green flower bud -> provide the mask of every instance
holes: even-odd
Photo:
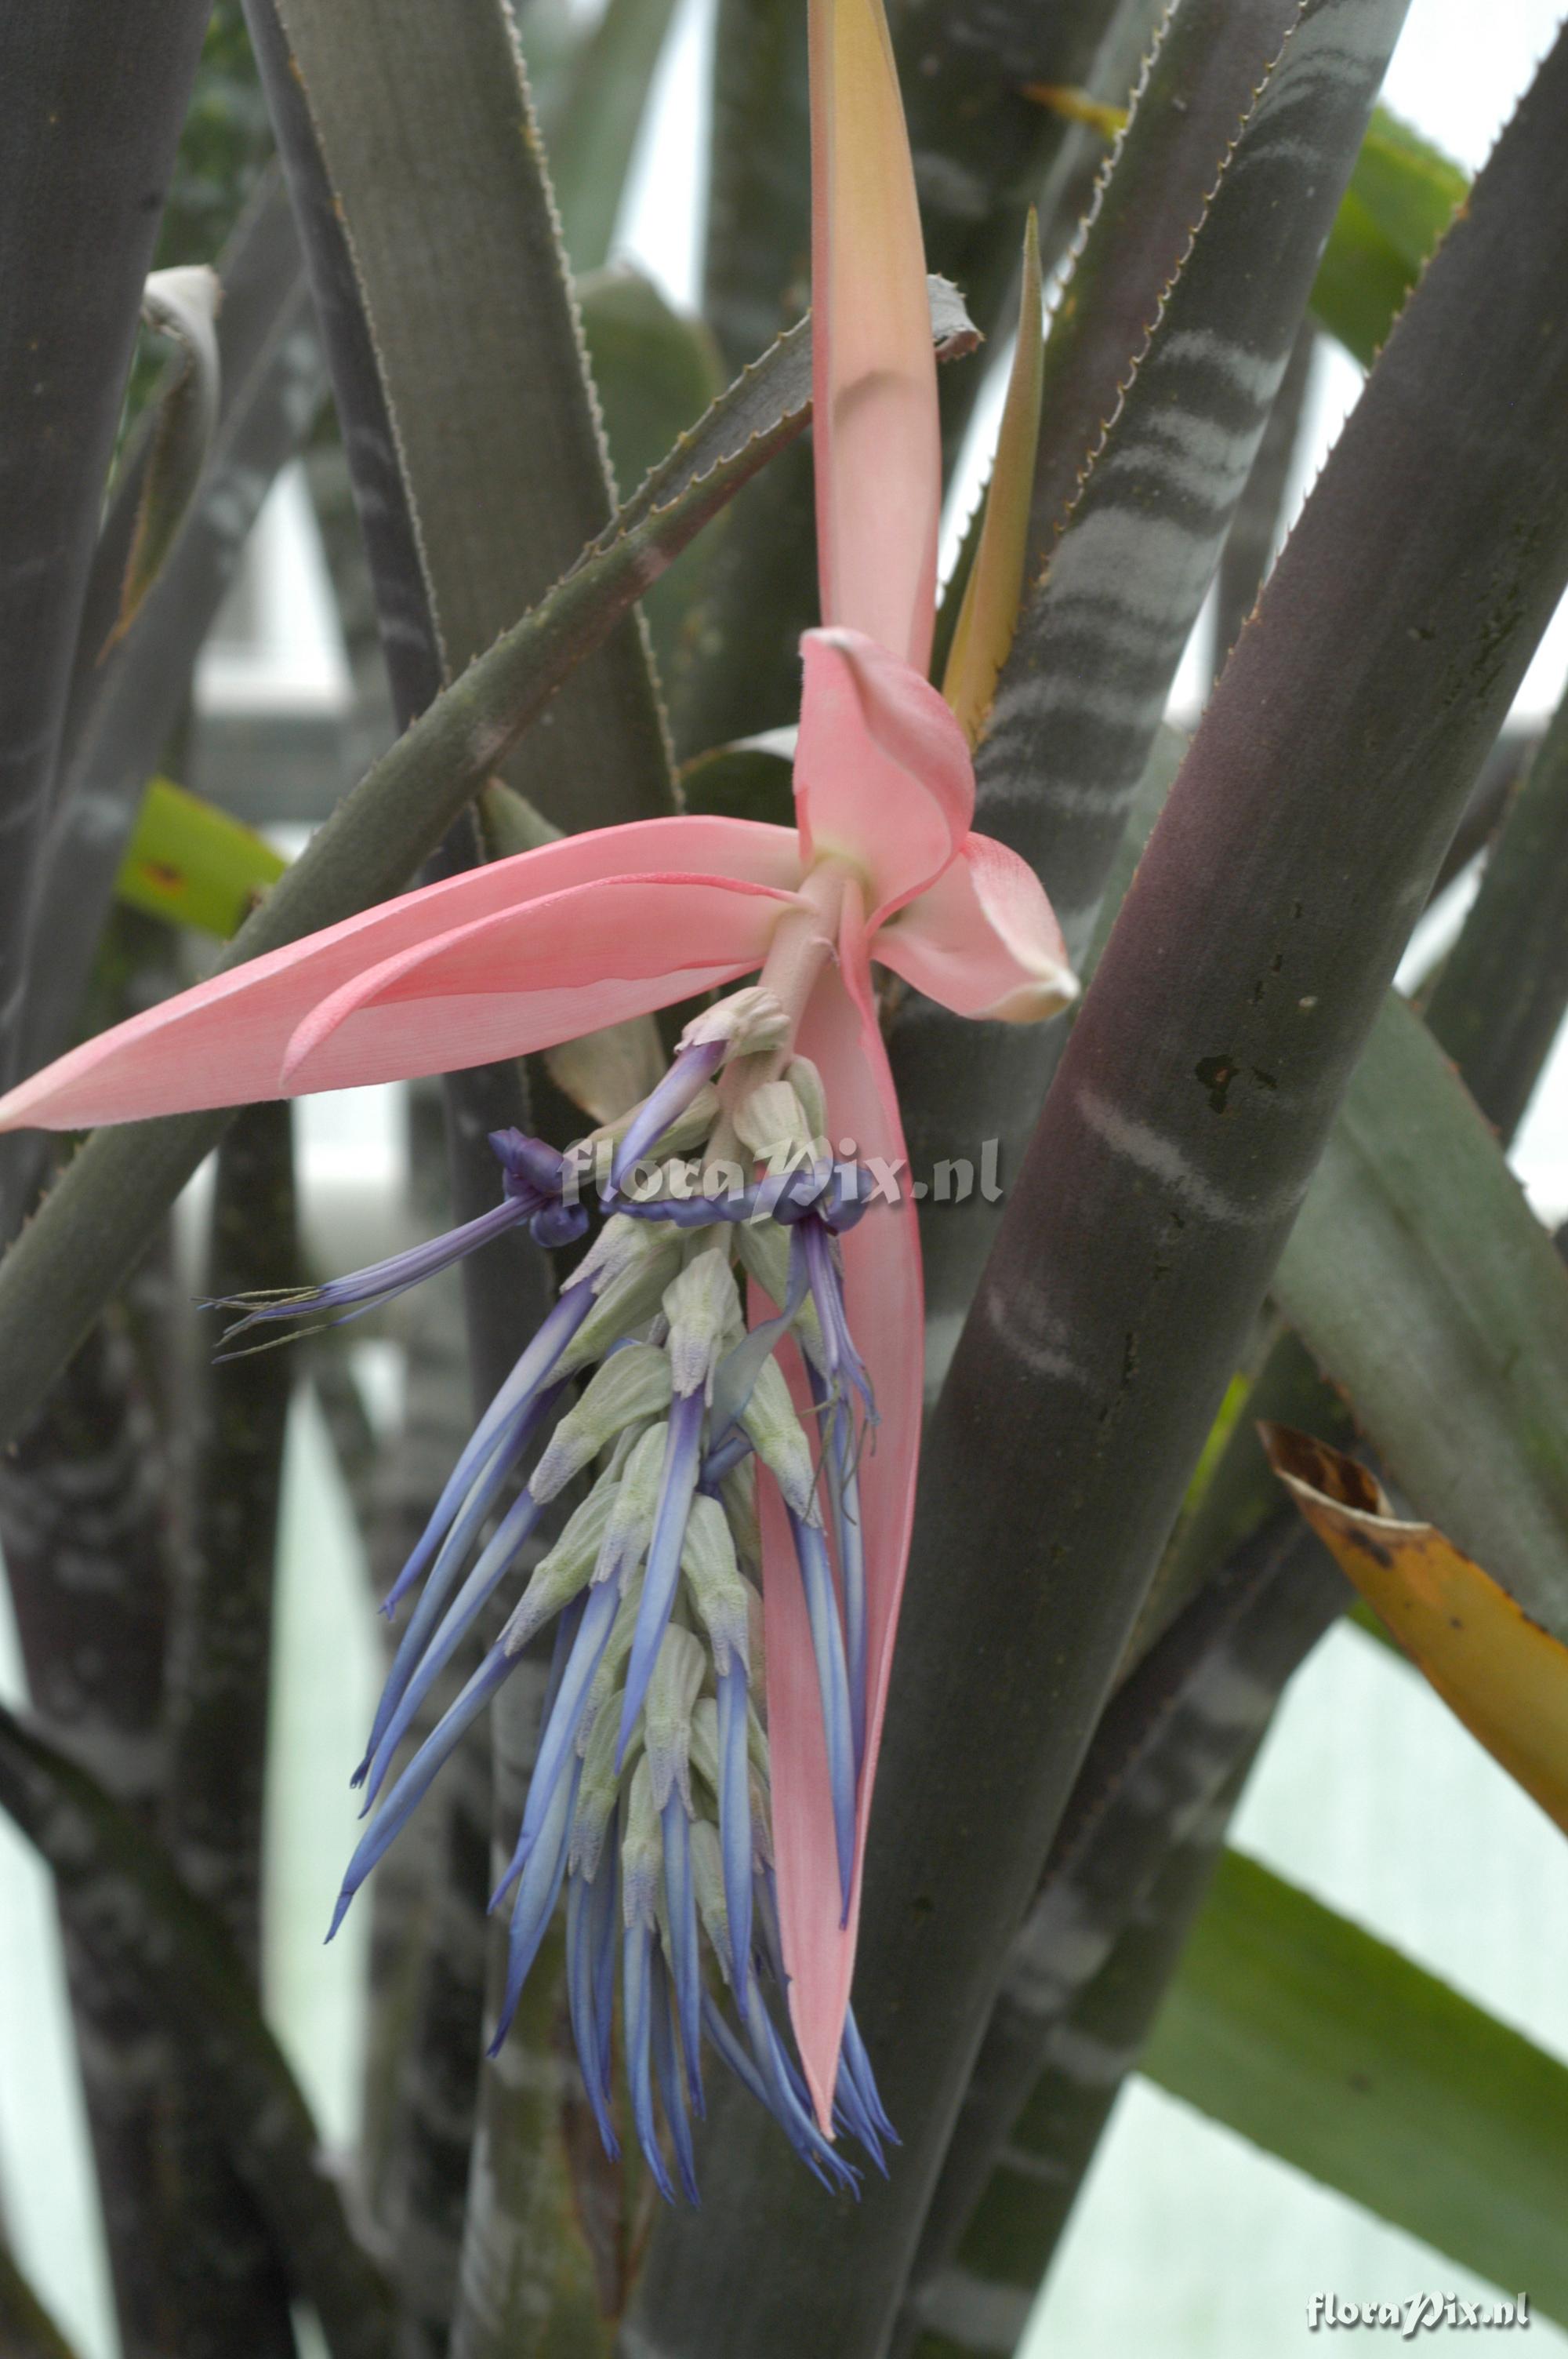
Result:
[[[707,1656],[698,1639],[689,1631],[673,1623],[665,1632],[649,1685],[643,1712],[644,1735],[655,1806],[663,1810],[673,1788],[677,1788],[689,1816],[692,1809],[689,1770],[690,1719],[707,1672]]]
[[[786,1501],[797,1516],[814,1522],[819,1520],[814,1499],[816,1474],[810,1444],[791,1401],[787,1383],[775,1358],[770,1356],[763,1364],[741,1418],[741,1425],[762,1462],[773,1473]]]
[[[662,1302],[669,1325],[667,1346],[675,1394],[685,1398],[699,1390],[710,1394],[712,1375],[730,1332],[743,1323],[739,1295],[726,1248],[716,1245],[698,1254],[666,1285]]]
[[[608,1473],[597,1484],[572,1516],[557,1541],[536,1566],[503,1633],[502,1642],[508,1655],[518,1654],[538,1630],[589,1584],[621,1484]]]
[[[528,1484],[533,1495],[542,1503],[553,1497],[625,1429],[665,1412],[671,1398],[670,1367],[666,1354],[651,1344],[634,1342],[613,1353],[602,1364],[575,1406],[560,1420]]]
[[[700,1494],[691,1502],[682,1555],[682,1570],[694,1607],[709,1638],[718,1669],[723,1673],[738,1655],[743,1671],[748,1669],[750,1631],[748,1586],[740,1573],[733,1538],[723,1508],[718,1501]]]

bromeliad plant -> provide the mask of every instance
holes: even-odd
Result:
[[[32,1689],[48,1723],[0,1719],[0,1798],[55,1867],[127,2353],[295,2358],[289,2295],[315,2308],[335,2359],[627,2348],[707,2359],[994,2351],[1019,2336],[1115,2093],[1081,2060],[1134,2054],[1166,2085],[1499,2282],[1568,2317],[1562,2258],[1532,2225],[1568,2201],[1564,2073],[1390,1951],[1246,1863],[1226,1860],[1183,1963],[1217,1851],[1281,1690],[1348,1598],[1336,1559],[1444,1698],[1559,1824],[1568,1823],[1568,1281],[1465,1091],[1506,1139],[1533,1086],[1567,995],[1568,737],[1555,723],[1511,808],[1458,949],[1418,1015],[1385,989],[1568,571],[1568,50],[1562,42],[1475,187],[1374,104],[1403,0],[719,0],[705,323],[601,266],[668,0],[246,0],[287,184],[264,180],[148,410],[124,429],[112,498],[102,484],[150,256],[143,185],[162,170],[206,17],[172,5],[155,55],[127,0],[61,0],[50,45],[1,34],[15,301],[1,584],[28,583],[0,703],[0,1178],[18,1215],[40,1173],[38,1133],[98,1125],[0,1267],[0,1522]],[[402,1620],[356,1780],[366,1810],[336,1920],[375,1912],[373,2064],[362,2160],[373,2240],[318,2162],[317,2133],[254,1996],[267,1610],[297,1325],[342,1461],[367,1496],[375,1446],[340,1330],[462,1263],[481,1411],[457,1431],[406,1313],[411,1422],[438,1404],[440,1466],[387,1555],[387,1612]],[[344,618],[374,602],[401,736],[285,874],[275,853],[152,772],[177,724],[218,588],[260,491],[331,379],[342,437],[312,453],[323,506],[346,465],[363,551],[334,537]],[[286,1108],[300,1093],[441,1075],[454,1155],[456,1224],[350,1277],[301,1286],[293,1266]],[[234,1314],[191,1447],[168,1377],[167,1308],[100,1327],[41,1411],[49,1381],[220,1137],[209,1294]],[[1016,352],[989,493],[937,604],[943,456],[963,438],[979,367],[946,276]],[[1318,330],[1372,364],[1365,397],[1261,589]],[[232,7],[220,9],[182,169],[254,173],[255,89]],[[1190,749],[1161,725],[1178,658],[1215,571],[1238,631]],[[260,897],[211,980],[146,987],[152,919],[223,932]],[[103,213],[85,256],[82,212],[38,124],[63,107]],[[1006,1195],[921,1190],[1000,1138]],[[52,2351],[0,2257],[0,2341]],[[477,1849],[489,1833],[493,1962],[481,1991]],[[668,451],[618,508],[596,419],[618,466]]]
[[[570,1480],[598,1461],[602,1471],[529,1581],[500,1638],[382,1801],[349,1869],[334,1927],[461,1736],[546,1623],[558,1623],[549,1700],[517,1845],[491,1905],[512,1900],[502,2041],[566,1880],[571,2015],[589,2101],[612,2155],[611,2010],[618,1944],[633,2114],[647,2163],[670,2192],[654,2118],[654,2072],[687,2193],[697,2196],[687,2105],[702,2109],[701,2027],[822,2176],[845,2174],[830,2142],[838,2121],[880,2162],[888,2128],[849,2007],[862,1860],[913,1514],[923,1369],[920,1257],[895,1095],[878,1023],[872,961],[963,1016],[1030,1023],[1061,1011],[1076,991],[1041,883],[1015,853],[970,830],[975,784],[966,732],[925,676],[934,629],[941,474],[935,374],[920,226],[892,58],[878,0],[812,0],[816,470],[823,626],[806,635],[794,829],[690,814],[582,834],[428,886],[198,987],[83,1044],[0,1100],[0,1125],[67,1128],[416,1076],[546,1049],[756,972],[760,981],[688,1024],[666,1078],[612,1132],[602,1231],[485,1414],[386,1604],[418,1591],[357,1777],[373,1805],[425,1698]],[[582,1159],[513,1132],[493,1138],[505,1189],[495,1212],[355,1277],[251,1309],[238,1325],[384,1300],[522,1223],[546,1247],[583,1234]],[[756,1979],[758,1961],[787,2000],[801,2070],[785,2052]],[[486,1545],[483,1527],[538,1440],[545,1454]],[[734,2002],[733,2026],[704,1989],[699,1926]],[[624,1204],[628,1179],[653,1163],[653,1185]],[[746,1283],[771,1300],[747,1324]]]

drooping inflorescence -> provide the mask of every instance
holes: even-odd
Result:
[[[515,1225],[548,1245],[582,1235],[597,1180],[604,1223],[476,1430],[385,1604],[389,1613],[415,1595],[360,1766],[369,1822],[346,1874],[331,1930],[470,1726],[542,1632],[555,1630],[536,1756],[515,1848],[491,1904],[510,1910],[508,1973],[492,2051],[503,2042],[565,1886],[568,2004],[584,2082],[607,2149],[618,2152],[612,2024],[619,1984],[625,2082],[636,2136],[661,2190],[697,2199],[689,2118],[701,2112],[704,2039],[778,2120],[808,2166],[829,2185],[853,2185],[857,2175],[822,2131],[787,2032],[786,1980],[773,1863],[764,1681],[759,1484],[772,1484],[790,1534],[815,1655],[843,1915],[849,1910],[867,1712],[866,1593],[856,1468],[877,1413],[846,1317],[837,1237],[869,1210],[869,1173],[828,1158],[818,1075],[789,1049],[775,1002],[756,988],[721,1003],[688,1028],[665,1079],[639,1109],[566,1156],[513,1132],[493,1138],[505,1191],[496,1212],[412,1253],[306,1293],[243,1304],[236,1330],[318,1311],[351,1317]],[[399,1770],[396,1762],[435,1682],[487,1608],[532,1563],[506,1620],[469,1682]],[[841,2049],[834,2114],[880,2166],[890,2131],[851,2017]]]

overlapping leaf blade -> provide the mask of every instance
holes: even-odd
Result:
[[[1560,2228],[1568,2201],[1568,2069],[1392,1949],[1238,1852],[1227,1854],[1142,2064],[1155,2082],[1516,2295],[1521,2288],[1547,2316],[1568,2318],[1568,2282]]]
[[[1113,932],[1008,1209],[996,1256],[931,1430],[872,1842],[857,2002],[904,2147],[892,2190],[869,2189],[852,2228],[830,2222],[732,2119],[702,2226],[703,2307],[655,2242],[645,2306],[653,2339],[766,2351],[770,2318],[851,2354],[886,2331],[878,2295],[901,2274],[910,2221],[936,2163],[1008,1932],[1026,1904],[1145,1586],[1349,1074],[1467,790],[1568,574],[1568,466],[1551,424],[1568,395],[1568,321],[1560,278],[1568,239],[1568,163],[1553,128],[1568,95],[1568,43],[1560,43],[1405,312],[1217,690]],[[1365,10],[1314,11],[1324,79],[1370,107]],[[1349,172],[1361,121],[1343,119],[1342,171]]]

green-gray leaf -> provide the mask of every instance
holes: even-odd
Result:
[[[1523,2288],[1544,2313],[1568,2320],[1568,2261],[1561,2228],[1568,2212],[1568,2069],[1403,1956],[1241,1854],[1226,1854],[1141,2067],[1157,2084],[1509,2290]]]

